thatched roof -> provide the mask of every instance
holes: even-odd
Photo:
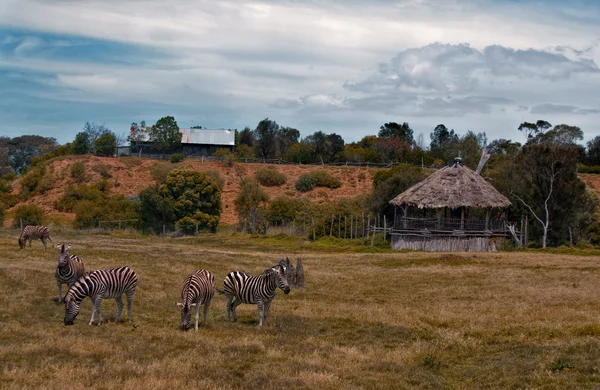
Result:
[[[460,164],[455,164],[438,170],[421,182],[413,186],[393,199],[389,203],[398,206],[410,205],[420,208],[442,208],[447,207],[453,209],[461,207],[488,208],[505,208],[511,205],[510,201],[483,178],[472,170]]]

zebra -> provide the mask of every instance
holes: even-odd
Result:
[[[221,294],[226,296],[227,319],[230,320],[230,314],[233,314],[233,321],[237,322],[237,316],[235,310],[241,303],[254,304],[258,304],[259,324],[261,326],[266,323],[269,308],[275,295],[276,288],[279,287],[286,294],[290,293],[290,288],[285,276],[285,269],[282,265],[277,265],[267,269],[260,276],[252,276],[243,272],[237,271],[230,272],[226,277],[224,281],[224,291],[216,290]]]
[[[102,315],[100,310],[100,306],[102,299],[109,298],[115,298],[118,308],[116,321],[119,321],[123,306],[122,297],[124,293],[127,295],[128,317],[130,323],[132,321],[131,310],[131,306],[138,279],[136,273],[127,266],[103,270],[96,270],[85,274],[72,284],[64,297],[65,309],[64,325],[73,325],[76,317],[79,313],[80,302],[87,296],[91,298],[93,305],[92,313],[89,325],[92,325],[96,312],[98,312],[99,318],[98,326],[102,324]]]
[[[215,283],[214,276],[209,272],[205,270],[198,270],[186,278],[182,284],[181,289],[181,293],[182,303],[176,303],[181,309],[181,329],[187,331],[190,325],[192,308],[195,308],[195,330],[198,330],[199,311],[202,304],[204,304],[204,318],[203,322],[206,326],[207,312],[214,294],[215,288]]]
[[[27,241],[29,241],[29,247],[31,247],[32,241],[34,239],[40,239],[44,246],[45,251],[47,247],[47,240],[52,241],[49,235],[49,229],[45,226],[39,226],[27,225],[22,230],[18,239],[19,245],[21,249],[25,248]]]
[[[58,258],[58,264],[56,269],[55,276],[58,288],[58,302],[60,303],[62,299],[62,283],[67,284],[69,288],[76,281],[85,273],[83,261],[78,256],[69,254],[70,244],[65,248],[64,244],[58,244],[55,246],[59,249]]]

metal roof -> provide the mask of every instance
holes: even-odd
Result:
[[[222,145],[235,145],[235,132],[231,130],[196,129],[180,128],[182,136],[181,144],[199,144]]]

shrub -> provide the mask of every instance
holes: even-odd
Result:
[[[84,163],[82,162],[76,162],[71,166],[70,170],[70,174],[71,176],[75,181],[80,183],[85,181],[86,179],[86,168]]]
[[[152,177],[156,183],[161,184],[165,182],[168,175],[174,168],[171,164],[161,162],[157,162],[157,163],[151,166],[150,171]]]
[[[108,191],[110,188],[110,184],[104,180],[92,185],[87,185],[83,184],[77,185],[70,185],[66,188],[65,192],[61,198],[55,201],[54,205],[57,210],[64,212],[72,212],[77,204],[79,202],[84,200],[91,201],[99,201],[108,196]]]
[[[284,222],[288,223],[292,221],[296,218],[296,214],[302,207],[299,200],[292,198],[284,196],[280,196],[271,201],[268,206],[267,213],[267,218],[270,223],[275,224],[280,224]]]
[[[3,226],[4,222],[4,216],[5,210],[3,205],[1,203],[0,205],[0,227]]]
[[[268,186],[278,186],[286,183],[286,176],[282,173],[278,171],[275,167],[271,166],[263,168],[259,168],[256,173],[256,178],[261,185]]]
[[[103,164],[98,164],[93,166],[92,165],[92,170],[93,170],[101,175],[100,176],[104,179],[108,179],[112,177],[112,176],[109,171],[109,167],[107,165]]]
[[[175,153],[171,155],[170,160],[171,163],[176,163],[180,162],[184,160],[184,157],[182,153]]]
[[[74,208],[75,215],[74,227],[79,228],[95,227],[99,225],[99,221],[110,221],[132,219],[137,218],[137,213],[133,202],[127,198],[121,195],[106,195],[98,200],[84,200],[77,202]]]
[[[235,159],[235,155],[229,150],[225,148],[218,148],[213,154],[213,156],[218,158],[222,161],[223,161],[225,165],[230,167],[233,166],[233,163]]]
[[[318,171],[313,171],[305,173],[301,175],[296,183],[296,188],[301,192],[305,192],[310,190],[317,186],[322,187],[333,188],[333,189],[341,187],[341,181],[324,170],[320,170]]]
[[[23,226],[30,225],[41,225],[44,218],[45,214],[42,208],[36,205],[32,204],[28,204],[17,207],[15,211],[15,216],[13,226],[19,227],[22,220]]]
[[[41,166],[39,167],[34,167],[28,170],[28,172],[24,175],[22,177],[20,181],[21,187],[21,197],[26,198],[31,194],[32,194],[36,191],[37,187],[45,172],[45,167]]]

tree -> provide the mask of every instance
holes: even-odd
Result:
[[[542,120],[538,120],[536,123],[524,122],[519,125],[518,130],[524,134],[526,138],[526,142],[533,138],[537,135],[543,132],[552,126],[549,122]]]
[[[268,200],[268,196],[259,184],[258,180],[245,178],[237,165],[234,165],[236,173],[239,177],[242,191],[238,195],[234,203],[240,217],[244,222],[246,231],[249,222],[252,234],[256,232],[260,206]]]
[[[166,151],[172,150],[181,146],[181,142],[182,136],[176,121],[173,116],[166,116],[158,120],[155,125],[153,125],[149,132],[149,140],[153,143],[155,148],[162,153]]]
[[[259,122],[254,132],[258,156],[263,159],[269,159],[274,157],[276,152],[276,143],[277,133],[279,129],[279,124],[266,118]]]
[[[414,143],[413,132],[413,128],[412,130],[407,122],[405,122],[401,125],[394,122],[386,123],[382,126],[381,125],[378,135],[379,138],[383,138],[398,137],[403,141],[410,146]]]
[[[448,130],[444,124],[440,124],[435,127],[434,132],[430,134],[430,149],[432,157],[441,159],[446,160],[445,151],[448,145],[458,140],[458,135],[452,130]]]
[[[112,132],[111,130],[103,125],[99,125],[93,122],[87,122],[84,124],[83,131],[85,134],[86,132],[88,136],[88,140],[90,147],[90,152],[95,153],[95,141],[100,137],[104,135]]]
[[[75,138],[72,144],[72,149],[74,154],[78,154],[80,155],[87,154],[91,151],[91,147],[90,143],[89,134],[85,132],[81,132],[76,134]]]
[[[236,141],[236,145],[238,146],[242,145],[246,145],[249,147],[253,147],[255,142],[255,140],[253,132],[249,127],[245,127],[242,131],[239,132]]]
[[[116,153],[117,145],[115,135],[111,132],[112,133],[107,133],[101,136],[94,141],[95,155],[107,157],[112,156]]]
[[[279,158],[283,158],[291,146],[297,144],[300,136],[300,132],[297,129],[288,127],[281,127],[278,131],[276,137],[276,156]]]
[[[146,124],[144,120],[142,120],[139,125],[139,127],[137,123],[133,122],[130,127],[130,133],[127,139],[132,147],[137,147],[140,158],[141,156],[141,144],[149,139],[148,128],[147,130]]]
[[[25,167],[31,164],[32,159],[38,156],[51,152],[59,146],[55,138],[49,138],[36,135],[25,135],[10,139],[7,146],[8,157],[10,160],[10,164],[15,173],[21,173]]]
[[[586,154],[585,163],[589,165],[600,165],[600,135],[595,137],[587,143],[587,147]]]

